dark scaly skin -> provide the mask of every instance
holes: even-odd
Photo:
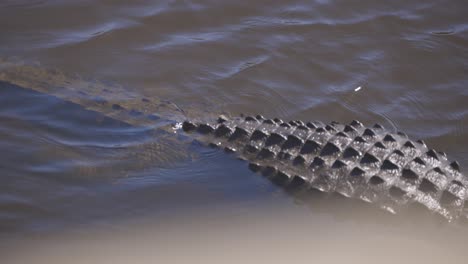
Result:
[[[391,212],[396,212],[413,204],[418,203],[450,220],[468,218],[467,188],[468,180],[461,174],[458,163],[450,163],[445,154],[427,148],[424,142],[410,141],[404,133],[390,133],[380,126],[366,128],[357,120],[348,125],[333,123],[326,125],[319,122],[305,123],[301,121],[293,121],[286,123],[278,119],[271,120],[258,116],[243,118],[239,117],[233,118],[220,117],[217,121],[205,122],[183,122],[184,131],[199,131],[193,136],[211,145],[222,147],[248,161],[252,170],[261,172],[282,185],[299,189],[315,189],[325,192],[335,192],[347,197],[359,199],[373,203]],[[156,133],[157,142],[132,147],[131,156],[145,164],[156,163],[162,165],[185,158],[183,144],[175,137],[171,135],[180,124],[188,115],[172,103],[131,93],[119,86],[108,86],[102,83],[68,76],[58,71],[47,70],[38,66],[8,61],[0,59],[0,85],[14,85],[41,93],[48,94],[134,126],[150,127],[167,133]],[[188,116],[205,116],[205,120],[216,120],[207,114],[194,111]]]
[[[451,221],[459,218],[466,219],[468,215],[467,191],[468,181],[461,173],[458,162],[449,163],[446,154],[428,148],[423,141],[411,141],[403,132],[391,133],[378,124],[372,127],[366,127],[357,120],[345,125],[334,122],[327,125],[317,122],[306,123],[301,121],[284,122],[279,119],[265,119],[261,116],[250,117],[220,118],[217,122],[207,123],[183,122],[184,131],[196,131],[196,138],[213,146],[221,147],[230,152],[236,153],[240,158],[248,161],[251,169],[262,173],[281,185],[301,189],[314,189],[324,192],[332,192],[369,202],[394,213],[415,204],[419,204]]]

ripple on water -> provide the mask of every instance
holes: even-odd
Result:
[[[65,31],[52,31],[43,33],[44,37],[49,41],[36,44],[36,48],[53,48],[62,46],[67,45],[71,45],[79,43],[86,42],[103,35],[121,29],[127,28],[138,25],[138,23],[134,21],[130,20],[114,20],[106,23],[98,24],[88,28],[71,30]]]
[[[260,65],[266,62],[270,57],[266,55],[261,55],[259,56],[247,58],[243,60],[237,61],[223,67],[223,65],[217,66],[223,69],[217,70],[210,70],[210,73],[215,76],[211,80],[223,80],[227,79],[232,78],[236,75],[248,70],[252,68]]]
[[[171,36],[164,40],[158,43],[154,44],[147,45],[139,49],[148,52],[158,52],[165,49],[177,48],[178,47],[183,48],[186,46],[188,46],[210,42],[220,41],[228,36],[228,33],[224,32],[202,32],[198,33],[184,33]]]
[[[205,118],[223,112],[234,115],[240,113],[260,113],[269,117],[348,122],[356,118],[368,125],[378,122],[390,129],[400,129],[413,137],[423,137],[429,145],[446,152],[463,164],[468,162],[468,153],[465,149],[468,127],[466,67],[467,32],[468,24],[461,8],[467,5],[462,1],[389,2],[385,1],[213,1],[197,4],[187,1],[66,1],[11,1],[0,1],[0,28],[3,32],[0,53],[38,60],[45,65],[69,72],[125,84],[149,98],[159,97],[173,101],[192,117]],[[97,114],[84,114],[81,110],[67,111],[68,107],[40,97],[39,101],[13,94],[6,94],[7,101],[0,98],[0,146],[5,155],[0,160],[2,170],[1,193],[12,194],[15,198],[0,196],[0,208],[3,201],[23,209],[13,212],[18,216],[36,206],[49,208],[55,215],[49,225],[53,226],[62,221],[92,221],[97,218],[108,224],[118,213],[139,215],[144,211],[162,211],[173,206],[177,210],[199,204],[206,204],[231,195],[233,200],[244,198],[247,189],[259,194],[261,177],[252,177],[245,165],[217,150],[187,144],[181,140],[105,121]],[[116,102],[132,96],[123,89],[117,89]],[[36,223],[41,213],[26,214],[25,220]],[[335,228],[338,223],[332,221],[326,229]],[[24,102],[12,101],[12,97],[23,98]],[[157,114],[163,118],[168,111]]]
[[[2,0],[4,1],[0,2],[0,8],[32,8],[40,6],[46,3],[48,1],[46,0]]]

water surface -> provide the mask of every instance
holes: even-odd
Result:
[[[0,2],[0,43],[1,73],[7,63],[33,65],[46,73],[34,75],[18,69],[17,76],[39,85],[52,83],[52,72],[60,72],[69,78],[62,82],[72,84],[78,79],[93,83],[97,80],[122,103],[131,97],[168,100],[191,116],[206,116],[217,113],[238,114],[258,114],[278,118],[348,122],[356,118],[366,124],[380,123],[393,131],[402,130],[415,139],[421,138],[434,148],[448,153],[450,159],[458,160],[466,174],[468,162],[468,22],[466,1],[314,1],[131,1],[8,0]],[[259,222],[276,217],[283,220],[271,223],[272,229],[259,229],[258,242],[277,246],[286,240],[288,245],[307,244],[308,240],[297,243],[292,235],[269,237],[264,234],[299,222],[303,224],[296,234],[307,234],[310,240],[315,233],[326,248],[337,240],[345,244],[362,244],[361,249],[383,242],[375,237],[389,238],[384,245],[392,252],[418,245],[414,251],[406,251],[415,261],[424,260],[423,252],[431,252],[430,257],[455,260],[467,256],[462,247],[467,241],[466,232],[436,224],[411,233],[412,228],[362,221],[334,207],[316,208],[301,204],[264,179],[249,171],[244,163],[213,149],[207,149],[188,140],[155,133],[149,126],[136,126],[54,97],[2,83],[0,87],[0,231],[5,240],[57,234],[59,241],[80,241],[75,236],[62,238],[63,233],[79,230],[84,233],[116,228],[129,229],[142,218],[149,225],[164,226],[176,219],[199,219],[212,213],[223,216],[202,227],[218,235],[211,225],[267,209],[249,220]],[[324,259],[346,251],[350,260],[359,260],[359,255],[341,245],[336,252],[323,250]],[[169,233],[191,242],[199,225],[191,226],[183,232]],[[233,224],[239,243],[252,240],[239,222]],[[20,263],[19,252],[30,248],[19,242],[14,245],[11,263]],[[157,112],[154,126],[162,125],[169,116]],[[321,233],[317,230],[361,230],[358,234],[348,231],[341,237],[338,232]],[[306,255],[301,252],[294,256],[310,260],[312,253]],[[207,240],[216,245],[218,236],[207,236]],[[55,256],[43,253],[43,259],[52,260]],[[169,230],[177,230],[180,225],[174,223]],[[124,241],[125,231],[118,237]]]

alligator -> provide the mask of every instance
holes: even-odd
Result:
[[[0,61],[0,82],[4,85],[14,85],[54,96],[135,126],[148,126],[171,133],[182,133],[208,146],[221,148],[247,162],[250,169],[263,175],[292,193],[309,192],[334,193],[344,197],[365,202],[395,214],[417,205],[452,222],[458,220],[468,220],[468,179],[462,174],[458,161],[450,162],[445,153],[430,148],[421,140],[413,141],[403,132],[393,133],[379,124],[369,127],[356,120],[346,124],[335,122],[327,124],[317,121],[303,121],[299,120],[285,121],[278,118],[270,119],[259,115],[230,117],[225,114],[200,118],[193,118],[174,104],[154,98],[139,97],[129,93],[125,89],[113,87],[112,92],[103,86],[80,79],[67,77],[59,72],[47,70],[37,66],[10,64],[5,61]],[[159,147],[160,154],[170,150],[174,141],[165,143],[166,136]],[[48,81],[38,82],[37,79],[44,80],[44,75]],[[168,121],[160,123],[161,118]],[[155,127],[154,123],[163,124]]]

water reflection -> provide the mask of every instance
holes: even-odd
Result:
[[[29,233],[33,230],[68,230],[73,226],[96,224],[111,225],[117,221],[149,214],[149,222],[160,223],[162,214],[171,215],[201,207],[234,209],[240,207],[252,212],[266,204],[262,202],[249,208],[250,201],[268,200],[273,204],[284,202],[289,209],[294,200],[264,179],[248,171],[243,163],[216,151],[198,146],[187,139],[154,130],[186,116],[203,118],[220,113],[260,114],[278,118],[348,122],[356,118],[366,124],[381,123],[391,129],[404,131],[412,138],[422,138],[430,145],[447,153],[466,168],[468,153],[466,149],[468,123],[466,70],[468,50],[466,1],[386,2],[364,1],[258,1],[246,3],[235,1],[136,1],[1,1],[0,6],[0,57],[0,77],[5,77],[5,62],[16,56],[27,64],[34,62],[39,69],[56,69],[64,75],[19,66],[12,76],[26,84],[44,88],[45,95],[0,86],[0,148],[3,154],[0,160],[0,228],[7,233]],[[383,245],[364,252],[408,252],[415,247],[421,252],[441,253],[434,257],[442,259],[462,257],[464,240],[445,230],[428,237],[409,238],[409,231],[394,232],[388,224],[370,229],[374,239],[364,237],[362,243]],[[369,227],[368,223],[355,232],[353,218],[329,221],[300,216],[322,233],[320,238],[330,242],[345,239],[347,246],[358,244],[355,238],[363,235]],[[109,117],[108,106],[118,104],[129,109],[143,107],[141,98],[148,100],[152,106],[162,105],[160,99],[171,101],[161,108],[150,108],[155,119],[137,119],[130,115]],[[286,244],[319,246],[308,240],[295,243],[305,226],[291,239],[270,239],[280,245]],[[50,95],[50,85],[81,88],[67,94],[58,94],[62,101]],[[90,80],[110,81],[111,93],[106,94],[109,105],[95,97],[106,92]],[[337,233],[328,240],[326,232],[331,230],[350,230],[344,238]],[[327,205],[320,210],[320,217],[329,217],[335,211]],[[325,259],[347,249],[345,245],[336,251],[324,250]],[[275,232],[260,232],[258,237],[267,237]],[[268,214],[262,214],[255,222],[268,219]],[[361,252],[359,247],[350,247],[349,252]],[[276,223],[275,229],[284,228],[285,223]],[[70,81],[62,76],[81,76]],[[394,238],[383,242],[375,237]],[[299,206],[297,210],[316,211]],[[190,235],[196,228],[192,227],[185,233]],[[250,241],[247,235],[237,241]],[[85,110],[92,101],[94,109]],[[450,241],[444,248],[440,241]],[[184,218],[196,217],[188,212]]]

